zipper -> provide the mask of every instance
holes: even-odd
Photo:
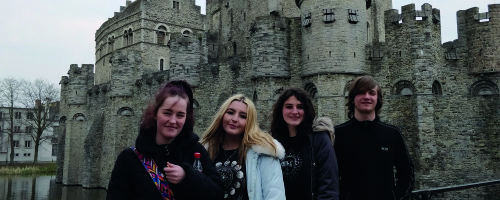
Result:
[[[312,139],[311,135],[309,135],[309,139],[311,154],[311,171],[310,182],[311,199],[314,200],[313,183],[313,173],[312,175],[315,165],[314,161],[315,162],[313,158],[314,158],[313,151]],[[314,175],[316,175],[315,173]]]

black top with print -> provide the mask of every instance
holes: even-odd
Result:
[[[306,195],[304,191],[307,191],[303,188],[304,186],[303,167],[301,149],[302,151],[302,141],[306,141],[300,135],[295,137],[283,137],[281,142],[285,149],[286,154],[284,158],[279,160],[281,164],[285,189],[285,193],[288,200],[302,199],[306,199]]]
[[[219,153],[214,161],[215,167],[217,171],[220,175],[223,181],[224,185],[224,200],[248,200],[248,197],[246,181],[246,170],[244,162],[242,165],[237,164],[238,160],[238,149],[232,150],[224,150],[221,145],[219,149]]]

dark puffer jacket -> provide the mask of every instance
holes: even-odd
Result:
[[[164,145],[157,145],[155,141],[156,131],[148,131],[150,132],[141,133],[136,140],[136,147],[139,152],[152,158],[162,172],[167,162],[181,166],[185,172],[185,178],[178,184],[169,183],[176,200],[209,199],[223,199],[222,181],[212,165],[212,163],[206,150],[198,141],[198,136],[191,132],[181,132],[168,147],[169,157],[165,156],[166,152]],[[163,200],[162,196],[156,187],[149,174],[136,154],[132,149],[128,148],[121,152],[116,161],[107,190],[107,200]],[[203,168],[203,174],[193,169],[194,157],[194,152],[200,152],[201,156],[200,160]]]
[[[315,121],[313,128],[314,132],[302,137],[304,138],[301,153],[303,166],[302,164],[304,190],[307,194],[307,200],[338,200],[339,196],[339,178],[336,155],[331,140],[333,137],[333,126],[330,119],[329,124],[319,123],[324,119],[320,118]]]

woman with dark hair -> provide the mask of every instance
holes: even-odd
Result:
[[[339,178],[336,158],[332,143],[334,138],[333,133],[333,126],[330,118],[320,118],[314,120],[316,115],[312,102],[304,90],[296,88],[284,90],[273,107],[271,127],[271,133],[284,147],[286,151],[285,157],[280,160],[282,169],[286,195],[288,200],[303,199],[308,200],[339,199]]]
[[[190,85],[184,81],[171,81],[162,88],[144,112],[139,133],[134,147],[128,148],[121,152],[116,161],[107,190],[107,200],[141,199],[160,200],[219,199],[223,198],[222,181],[213,167],[208,153],[202,145],[198,142],[199,138],[192,132],[194,124],[193,107],[193,95]],[[195,152],[201,163],[202,170],[192,168],[195,161]]]

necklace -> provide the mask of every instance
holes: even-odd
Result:
[[[235,154],[238,150],[239,149],[235,149],[235,151],[228,157],[227,158],[226,151],[226,150],[223,151],[226,158],[226,161],[230,161],[229,160],[234,154],[235,156]]]

